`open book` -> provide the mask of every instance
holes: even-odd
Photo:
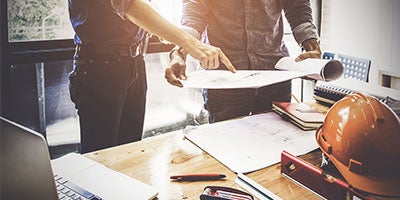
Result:
[[[334,80],[340,77],[343,73],[343,66],[339,61],[333,60],[312,59],[310,58],[299,62],[295,62],[293,57],[284,57],[278,61],[275,68],[280,70],[239,70],[235,73],[232,73],[226,70],[199,70],[187,74],[187,80],[181,80],[181,81],[185,88],[200,88],[219,89],[242,88],[257,88],[301,77],[309,77],[317,80],[328,81]]]

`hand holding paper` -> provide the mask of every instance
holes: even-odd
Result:
[[[276,63],[275,67],[276,69],[285,70],[291,71],[306,72],[308,77],[318,80],[326,81],[330,81],[338,79],[343,73],[343,66],[340,62],[336,60],[331,60],[321,59],[309,58],[298,62],[297,63],[293,57],[283,57]]]
[[[343,73],[343,66],[339,61],[333,60],[326,60],[309,58],[302,61],[296,62],[294,57],[284,57],[279,60],[275,67],[275,68],[281,70],[239,70],[235,73],[223,70],[201,70],[192,72],[187,74],[187,79],[180,81],[185,88],[201,88],[218,89],[241,88],[257,88],[305,76],[318,80],[329,81],[339,78]]]

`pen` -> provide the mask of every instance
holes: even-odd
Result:
[[[250,77],[255,76],[261,73],[259,72],[255,72],[257,73],[252,73],[248,75],[243,77],[243,79],[249,78]]]
[[[178,181],[192,181],[209,180],[214,180],[221,179],[227,177],[223,174],[184,174],[180,175],[176,175],[170,176],[170,180],[171,179]]]

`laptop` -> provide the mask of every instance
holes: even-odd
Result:
[[[0,117],[1,126],[0,133],[1,148],[0,177],[1,181],[0,188],[0,199],[14,200],[15,199],[44,199],[48,200],[59,199],[116,199],[120,200],[127,199],[153,199],[157,197],[158,191],[154,188],[140,181],[110,169],[77,153],[71,153],[53,160],[50,159],[47,143],[42,135],[36,132],[4,118]]]

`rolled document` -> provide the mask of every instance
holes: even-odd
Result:
[[[330,81],[335,80],[341,77],[344,71],[344,67],[343,67],[342,63],[337,60],[333,60],[321,59],[310,58],[297,62],[296,62],[294,57],[283,57],[276,63],[275,68],[280,70],[293,71],[304,72],[308,74],[307,77],[317,80],[321,80],[326,82]]]

